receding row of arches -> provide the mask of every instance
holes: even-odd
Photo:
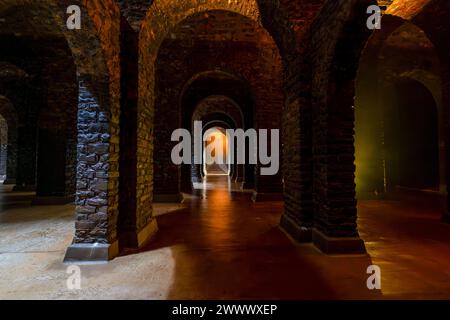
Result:
[[[433,0],[413,14],[399,12],[395,5],[387,9],[381,30],[372,34],[365,28],[367,1],[351,1],[337,5],[342,19],[328,13],[337,8],[333,1],[319,1],[315,12],[292,12],[280,2],[277,7],[258,0],[245,5],[227,1],[183,2],[160,1],[157,6],[142,8],[146,15],[137,17],[112,1],[105,1],[103,12],[90,3],[82,7],[87,17],[86,28],[78,34],[60,29],[61,19],[58,6],[52,5],[48,8],[20,3],[3,12],[32,16],[45,11],[49,24],[41,26],[35,21],[16,24],[13,31],[6,28],[1,32],[0,94],[1,133],[0,176],[20,188],[35,190],[38,197],[75,197],[77,217],[74,242],[67,252],[68,259],[108,259],[117,255],[121,248],[142,246],[158,229],[152,213],[152,202],[182,200],[182,193],[191,193],[195,184],[204,181],[206,174],[221,172],[245,190],[253,190],[253,200],[283,200],[286,205],[280,225],[297,240],[313,243],[327,253],[364,252],[364,244],[358,235],[356,201],[371,197],[396,197],[409,190],[432,193],[443,203],[447,202],[447,107],[448,101],[446,65],[448,50],[437,35],[439,28],[426,19],[439,8],[445,13],[448,8],[442,1]],[[258,165],[233,165],[227,166],[175,165],[171,160],[171,133],[179,127],[193,131],[194,121],[202,121],[202,132],[215,128],[218,138],[226,129],[281,129],[282,165],[277,175],[262,176]],[[303,34],[298,25],[291,28],[301,14],[311,17]],[[444,220],[449,216],[444,206]]]

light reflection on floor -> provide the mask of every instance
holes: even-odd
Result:
[[[200,195],[195,193],[182,204],[154,204],[159,227],[158,235],[140,253],[121,256],[106,265],[82,266],[82,291],[69,291],[66,287],[66,266],[61,263],[65,249],[73,238],[74,206],[29,206],[30,193],[20,196],[3,191],[1,198],[10,205],[2,208],[0,214],[0,298],[75,299],[116,298],[135,299],[276,298],[293,299],[316,298],[322,299],[333,298],[354,299],[369,298],[450,298],[450,226],[439,223],[439,212],[394,201],[364,201],[359,203],[359,229],[371,256],[325,256],[310,245],[295,245],[277,227],[283,207],[282,202],[256,203],[250,202],[250,194],[240,192],[239,186],[213,177],[199,187]],[[378,264],[382,270],[382,294],[366,289],[366,269],[369,264]]]

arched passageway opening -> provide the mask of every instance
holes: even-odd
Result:
[[[439,123],[438,108],[430,91],[418,81],[407,79],[394,84],[389,96],[385,101],[385,143],[386,187],[387,191],[394,191],[397,187],[423,190],[439,190],[440,181],[439,168]]]
[[[222,127],[215,126],[205,131],[204,135],[203,152],[203,175],[207,177],[210,176],[229,176],[231,172],[231,165],[228,161],[230,146],[227,137],[226,133],[226,129]]]
[[[155,133],[154,174],[153,193],[155,202],[178,201],[182,199],[181,192],[192,192],[191,172],[196,170],[194,166],[186,165],[178,166],[173,163],[170,158],[174,142],[170,143],[170,134],[179,127],[191,130],[192,126],[191,120],[198,105],[209,97],[224,96],[235,102],[238,115],[230,114],[234,122],[233,128],[246,130],[250,128],[273,129],[281,130],[281,117],[284,99],[282,88],[282,65],[276,44],[267,32],[253,20],[240,14],[223,10],[210,10],[191,15],[176,25],[162,43],[156,60],[155,97]],[[261,176],[255,164],[247,164],[240,177],[236,176],[243,189],[254,190],[255,195],[277,193],[281,196],[282,188],[281,168],[275,176]],[[227,114],[229,101],[215,102],[217,112]]]
[[[1,92],[12,102],[17,123],[17,143],[11,149],[17,148],[15,190],[36,192],[35,203],[60,203],[74,200],[76,184],[76,162],[78,89],[75,62],[66,39],[59,29],[50,11],[37,6],[24,7],[20,6],[9,9],[8,19],[12,19],[18,14],[24,15],[34,21],[31,16],[37,12],[46,15],[55,28],[37,23],[31,26],[22,19],[16,18],[23,23],[16,23],[14,31],[3,29],[0,38],[2,50],[1,59],[5,68],[11,70],[2,80]]]
[[[408,193],[421,194],[435,194],[435,202],[443,203],[446,186],[445,171],[444,113],[442,105],[441,80],[439,71],[440,63],[434,46],[423,31],[412,23],[395,21],[398,26],[380,40],[381,34],[377,34],[373,37],[362,57],[360,71],[356,83],[355,124],[356,178],[356,187],[358,199],[377,198],[392,198],[397,199]],[[376,41],[380,43],[376,46],[372,44]]]

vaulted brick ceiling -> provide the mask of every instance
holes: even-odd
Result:
[[[406,20],[410,20],[419,13],[421,12],[424,7],[434,0],[394,0],[385,13],[392,15],[398,16]]]
[[[269,43],[273,41],[268,33],[256,23],[248,18],[233,12],[221,11],[210,11],[204,13],[198,14],[190,17],[182,22],[170,33],[169,37],[173,40],[182,40],[191,39],[213,41],[235,41],[248,42]]]
[[[6,4],[4,2],[0,8],[0,34],[9,34],[18,36],[27,35],[38,36],[61,35],[61,28],[57,24],[54,19],[51,12],[42,6],[28,5],[24,6],[20,5],[14,6],[10,3]]]

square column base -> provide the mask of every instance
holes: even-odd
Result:
[[[297,224],[297,223],[287,216],[283,215],[281,218],[280,223],[280,228],[291,237],[296,241],[302,243],[308,243],[312,242],[312,232],[311,228],[302,227]]]
[[[361,238],[357,237],[352,237],[348,238],[342,237],[329,237],[324,234],[318,230],[314,228],[312,231],[312,236],[313,244],[324,253],[329,254],[365,254],[366,250],[364,242]]]
[[[111,244],[93,243],[75,243],[71,245],[67,248],[66,253],[64,259],[64,263],[103,263],[108,261],[114,258],[119,254],[119,250],[118,241]]]
[[[16,184],[16,179],[14,179],[6,178],[3,183],[5,185],[12,185]]]

